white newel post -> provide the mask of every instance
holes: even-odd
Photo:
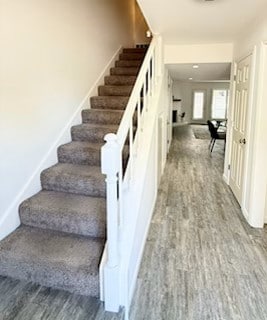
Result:
[[[120,148],[117,139],[117,135],[110,133],[105,136],[104,140],[106,141],[105,145],[101,148],[101,165],[102,173],[106,175],[106,197],[107,219],[107,256],[108,254],[107,263],[104,268],[104,290],[105,310],[113,312],[118,312],[119,308],[119,249],[118,238],[119,222],[118,189],[117,185],[118,181],[118,174],[120,166]]]

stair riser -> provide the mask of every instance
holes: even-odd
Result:
[[[142,61],[136,60],[120,60],[115,62],[115,67],[138,67],[138,68],[142,65]]]
[[[76,148],[75,153],[71,150],[63,146],[60,146],[58,150],[58,159],[60,163],[67,163],[85,165],[100,166],[100,148],[99,150],[85,149],[87,148],[81,149],[77,149]]]
[[[131,92],[133,88],[132,86],[99,86],[98,91],[99,95],[102,96],[130,96]]]
[[[123,67],[117,67],[115,68],[111,68],[110,73],[112,75],[132,75],[137,76],[139,71],[139,68]]]
[[[43,190],[55,191],[72,193],[77,194],[89,196],[101,197],[105,197],[106,193],[105,191],[105,187],[104,176],[102,181],[95,180],[93,177],[91,179],[87,177],[82,176],[76,177],[78,176],[69,175],[68,173],[59,175],[54,175],[44,170],[41,174],[41,183]]]
[[[123,51],[123,53],[140,53],[145,54],[147,51],[147,49],[143,48],[124,48]]]
[[[119,59],[122,60],[143,60],[145,55],[144,53],[123,53],[119,55]]]
[[[102,124],[110,124],[119,125],[121,121],[123,114],[124,113],[119,111],[99,110],[83,110],[82,115],[82,119],[83,123]]]
[[[129,99],[129,97],[92,97],[90,98],[91,108],[94,109],[101,109],[120,110],[125,110],[126,107]]]
[[[99,297],[99,275],[78,276],[77,274],[72,274],[71,276],[67,276],[61,272],[60,268],[54,270],[50,270],[44,266],[36,269],[34,265],[29,262],[24,262],[19,264],[19,268],[8,261],[0,261],[1,275],[4,276],[26,281],[36,283],[43,286],[50,287],[61,290],[65,290],[75,294],[85,295],[86,296]],[[34,272],[30,271],[34,270]]]
[[[71,132],[72,140],[75,141],[84,141],[101,143],[101,141],[104,145],[104,136],[109,133],[110,133],[110,129],[108,128],[99,127],[89,128],[91,129],[86,128],[86,129],[80,126],[76,126],[78,127],[72,127]]]
[[[134,76],[106,76],[105,79],[105,85],[134,85],[135,81],[136,81],[136,77]]]

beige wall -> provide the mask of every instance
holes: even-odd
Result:
[[[134,2],[130,0],[38,0],[16,0],[10,1],[0,0],[0,144],[1,148],[0,177],[0,220],[16,197],[21,191],[53,143],[84,97],[108,62],[121,45],[133,45],[133,34]]]
[[[185,82],[173,81],[173,95],[175,99],[181,99],[181,112],[185,112],[184,122],[192,122],[192,116],[193,94],[194,90],[204,90],[205,92],[204,120],[200,122],[205,123],[211,118],[212,89],[229,89],[229,83],[221,82],[212,82],[208,83],[204,82]]]
[[[252,21],[251,22],[248,29],[243,30],[243,31],[237,38],[237,39],[234,44],[234,48],[233,52],[235,61],[236,60],[240,60],[241,59],[245,56],[253,52],[254,46],[259,44],[262,41],[267,41],[267,9],[266,7],[265,11],[261,12],[256,20]]]
[[[135,20],[134,31],[134,39],[136,44],[144,44],[149,43],[151,38],[147,38],[146,35],[146,31],[149,30],[149,26],[148,26],[146,21],[144,17],[138,4],[136,2],[135,4],[135,15],[134,22]]]
[[[215,43],[210,44],[204,44],[182,45],[164,45],[164,60],[165,64],[190,63],[209,63],[228,62],[232,62],[233,54],[233,43]]]

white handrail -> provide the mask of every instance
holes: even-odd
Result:
[[[117,133],[118,142],[122,148],[125,142],[130,126],[130,122],[132,119],[136,106],[137,101],[140,96],[140,93],[144,84],[144,79],[148,70],[151,58],[153,57],[155,49],[156,40],[157,39],[153,38],[145,57],[138,75],[133,89],[127,105],[127,107],[125,111],[119,127]],[[154,81],[154,76],[153,79]]]

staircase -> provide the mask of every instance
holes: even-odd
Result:
[[[105,182],[100,170],[100,149],[103,144],[103,138],[106,133],[116,132],[121,120],[143,59],[145,55],[146,49],[124,49],[114,67],[110,71],[110,76],[105,76],[105,85],[99,87],[99,95],[91,98],[91,109],[82,111],[82,124],[72,127],[71,132],[72,141],[58,148],[58,163],[41,173],[41,191],[21,204],[19,210],[21,221],[21,226],[6,238],[0,242],[0,275],[35,282],[42,285],[84,295],[99,296],[99,266],[105,243],[106,215]]]

